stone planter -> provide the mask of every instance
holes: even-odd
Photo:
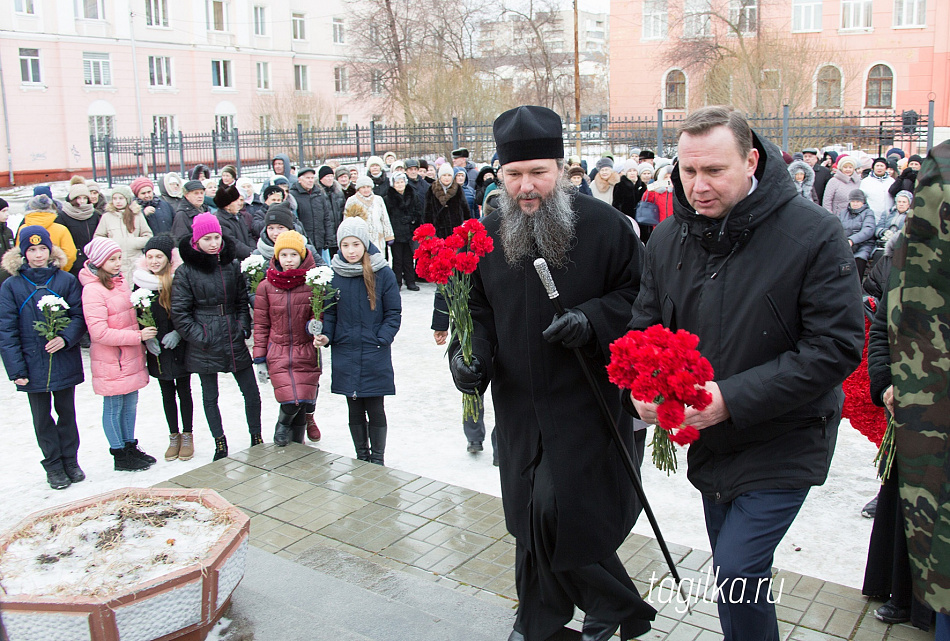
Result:
[[[10,544],[14,533],[49,515],[75,512],[104,501],[125,497],[140,498],[164,498],[197,502],[213,509],[226,511],[232,523],[203,558],[191,565],[151,580],[132,585],[103,597],[0,595],[0,619],[4,641],[136,641],[203,640],[229,604],[231,595],[244,575],[249,533],[249,518],[215,492],[207,489],[147,489],[125,488],[32,514],[10,531],[0,537],[0,557]]]

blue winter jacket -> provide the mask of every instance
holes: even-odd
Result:
[[[149,201],[135,200],[143,208],[150,206],[155,208],[154,212],[145,217],[153,235],[157,235],[163,233],[171,233],[175,214],[170,204],[161,198],[156,197]]]
[[[5,280],[0,288],[0,354],[9,379],[28,378],[27,386],[17,386],[18,391],[31,392],[59,391],[83,383],[84,377],[79,343],[86,330],[82,309],[81,286],[75,276],[58,268],[66,259],[65,254],[55,246],[49,267],[43,268],[30,268],[17,249],[10,250],[3,256],[3,266],[10,265],[15,275]],[[33,325],[34,321],[44,321],[44,316],[37,306],[37,302],[45,295],[55,295],[64,299],[69,306],[66,316],[72,320],[60,335],[65,341],[65,347],[50,356],[45,350],[47,339],[39,334]]]
[[[332,392],[350,397],[371,397],[395,394],[394,374],[390,347],[401,324],[401,300],[393,271],[387,265],[375,272],[377,304],[375,310],[370,309],[365,283],[362,276],[345,277],[335,273],[331,285],[339,291],[338,302],[324,312],[323,334],[329,338],[332,357]],[[371,253],[377,253],[376,247],[371,247]]]

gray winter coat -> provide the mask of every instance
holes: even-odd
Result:
[[[836,215],[843,226],[846,238],[852,242],[852,252],[855,258],[860,258],[866,261],[870,256],[874,248],[875,228],[876,220],[873,211],[865,204],[859,211],[852,211],[850,205]]]

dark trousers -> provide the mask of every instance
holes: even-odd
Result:
[[[173,380],[166,380],[158,379],[159,386],[161,391],[164,411],[170,434],[175,434],[179,433],[179,404],[181,413],[182,431],[187,432],[193,432],[193,418],[194,408],[190,383],[190,373]]]
[[[306,420],[307,414],[312,414],[315,409],[315,402],[305,402],[300,404],[290,403],[280,404],[278,420],[278,427],[282,424],[291,427],[293,432],[292,441],[299,443],[303,443],[306,429]]]
[[[542,641],[553,635],[572,619],[575,606],[597,620],[621,623],[621,639],[626,640],[645,633],[651,629],[649,622],[655,615],[655,609],[644,602],[616,553],[598,563],[563,571],[552,570],[551,561],[557,542],[558,511],[554,489],[553,472],[543,455],[534,472],[531,500],[528,508],[531,520],[531,545],[516,540],[516,581],[519,603],[514,629],[525,636],[526,641]]]
[[[244,398],[246,418],[250,434],[261,434],[261,399],[253,366],[232,373]],[[221,416],[218,406],[218,373],[198,374],[202,390],[202,400],[205,414],[211,432],[214,437],[218,438],[224,435]]]
[[[779,637],[775,607],[775,598],[771,593],[771,571],[775,550],[799,511],[808,493],[806,488],[795,490],[766,490],[746,492],[729,503],[717,504],[703,495],[703,501],[707,531],[713,552],[714,571],[719,589],[717,595],[719,615],[725,641],[779,641]]]
[[[80,443],[75,411],[75,386],[52,392],[32,392],[27,394],[31,410],[36,438],[44,457],[41,463],[46,471],[61,470],[64,463],[77,463],[77,451]],[[57,418],[55,422],[51,414],[52,407],[56,410]]]
[[[413,252],[411,242],[403,242],[395,241],[391,247],[393,259],[393,270],[396,277],[397,285],[401,286],[404,282],[407,286],[414,285],[416,278],[414,270],[413,257]]]
[[[467,417],[463,419],[463,431],[468,442],[474,442],[481,443],[485,440],[486,430],[484,420],[484,407],[476,420]],[[497,441],[495,428],[493,428],[490,437],[493,452],[497,451]]]

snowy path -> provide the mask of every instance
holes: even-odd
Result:
[[[47,486],[33,432],[27,397],[8,382],[0,386],[0,404],[7,416],[0,458],[0,531],[10,527],[27,513],[119,487],[148,487],[211,461],[212,443],[202,411],[197,376],[191,381],[195,405],[196,458],[188,462],[164,462],[161,458],[167,444],[167,432],[158,385],[153,381],[140,393],[137,434],[141,448],[160,459],[149,471],[134,473],[115,472],[101,425],[102,399],[94,395],[89,377],[88,355],[85,351],[87,381],[77,388],[77,413],[81,434],[80,461],[88,480],[63,491],[53,491]],[[386,460],[388,466],[490,494],[501,495],[497,471],[492,465],[489,443],[482,455],[467,455],[461,427],[461,396],[452,385],[442,347],[435,346],[430,327],[433,286],[424,284],[420,292],[403,291],[403,323],[393,347],[397,395],[386,399],[389,432]],[[872,467],[875,447],[845,422],[840,430],[837,450],[828,483],[813,490],[777,553],[775,563],[777,567],[860,588],[863,578],[871,521],[860,516],[860,508],[878,491]],[[684,454],[680,473],[669,477],[653,468],[648,451],[643,468],[645,488],[665,537],[671,542],[708,550],[700,497],[686,479]],[[318,447],[331,452],[353,456],[344,397],[329,393],[329,373],[317,404],[317,421],[324,435]],[[231,376],[220,376],[220,406],[231,451],[249,446],[241,396]],[[271,441],[278,408],[269,384],[262,386],[264,440]],[[490,399],[486,398],[486,425],[495,424]],[[649,523],[642,517],[634,531],[650,535]],[[329,352],[324,350],[328,373]]]

